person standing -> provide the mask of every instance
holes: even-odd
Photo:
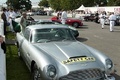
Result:
[[[106,16],[104,12],[102,12],[99,17],[100,17],[100,21],[102,29],[104,29],[105,19]]]
[[[4,38],[1,34],[0,37],[0,47],[4,52],[5,54],[6,52],[6,44],[4,40]]]
[[[14,21],[16,17],[16,14],[13,9],[10,9],[9,12],[9,18],[10,28],[12,32],[14,32],[12,23],[12,19]]]
[[[27,25],[27,17],[26,12],[23,12],[21,18],[20,23],[21,29],[21,30],[23,33]]]
[[[6,31],[7,23],[6,10],[4,7],[2,10],[3,11],[1,15],[1,18],[4,22],[4,27],[3,25],[4,29],[4,35],[6,35]]]
[[[59,10],[57,13],[57,18],[59,21],[61,17],[60,12]]]
[[[62,22],[61,20],[62,24],[64,24],[66,23],[67,16],[67,12],[65,11],[63,11],[61,15],[61,18]]]
[[[98,23],[99,15],[98,10],[95,14],[95,22]]]
[[[109,15],[110,25],[110,30],[112,33],[113,29],[113,28],[115,24],[116,16],[115,17],[114,13],[111,13],[110,17]]]

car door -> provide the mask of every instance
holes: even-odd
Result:
[[[26,66],[30,66],[30,52],[29,54],[30,50],[29,52],[31,44],[29,41],[30,36],[31,34],[31,30],[29,29],[25,29],[25,33],[23,34],[24,36],[23,40],[21,44],[22,55],[24,59],[26,64],[28,65]]]

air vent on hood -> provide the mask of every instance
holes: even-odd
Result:
[[[70,59],[77,58],[86,57],[88,56],[75,56],[73,57],[68,58]]]

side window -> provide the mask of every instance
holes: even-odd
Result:
[[[29,40],[30,34],[30,29],[26,29],[24,35],[24,37],[28,40]]]

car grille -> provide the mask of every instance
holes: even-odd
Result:
[[[104,80],[104,74],[101,70],[97,69],[86,69],[88,70],[83,70],[71,72],[67,75],[60,78],[59,80]]]

